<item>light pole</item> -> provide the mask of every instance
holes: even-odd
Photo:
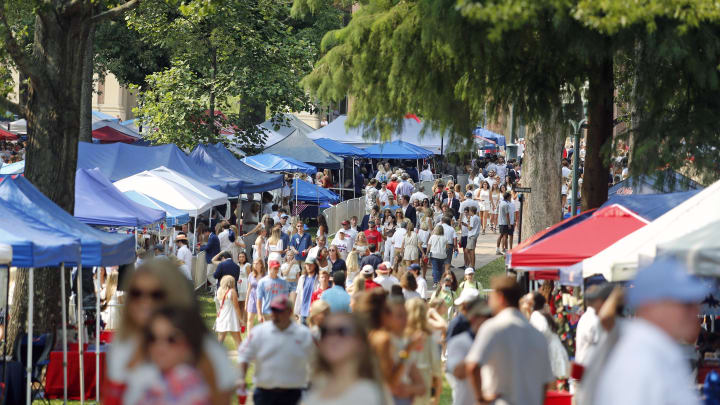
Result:
[[[578,122],[569,119],[569,122],[573,128],[574,143],[573,148],[573,157],[572,155],[573,162],[572,183],[571,216],[575,216],[577,213],[578,180],[579,160],[579,145],[580,133],[588,120],[583,119]]]

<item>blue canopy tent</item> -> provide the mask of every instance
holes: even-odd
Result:
[[[25,165],[25,160],[9,164],[5,164],[0,167],[0,175],[20,174],[24,173]]]
[[[196,164],[174,144],[145,147],[120,143],[104,144],[95,144],[80,142],[78,154],[78,168],[88,169],[99,168],[103,175],[112,182],[149,170],[164,166],[184,175],[195,179],[212,188],[234,196],[239,195],[243,180],[234,177],[217,175]]]
[[[336,203],[340,201],[340,199],[338,195],[327,189],[318,186],[303,180],[294,179],[292,187],[292,196],[299,201],[323,203],[329,204],[330,203]]]
[[[313,143],[307,136],[297,131],[295,131],[280,141],[265,149],[263,153],[270,153],[289,157],[305,163],[308,163],[320,168],[340,169],[343,163],[343,159]]]
[[[608,201],[601,206],[603,207],[615,204],[619,204],[635,212],[646,219],[650,220],[654,220],[673,208],[700,192],[700,190],[691,190],[689,191],[661,194],[634,194],[626,195],[616,194],[610,195]]]
[[[183,211],[155,199],[137,191],[127,191],[122,193],[129,199],[144,206],[160,210],[164,210],[166,214],[166,222],[168,226],[175,226],[182,225],[191,221],[188,212]]]
[[[221,176],[230,176],[238,178],[242,181],[240,188],[240,193],[252,193],[266,191],[283,187],[283,175],[270,174],[254,168],[237,159],[226,149],[219,143],[215,145],[199,145],[194,149],[190,155],[190,159],[197,165],[205,168],[216,175]]]
[[[474,136],[479,139],[490,143],[498,146],[499,147],[506,147],[506,140],[504,135],[498,134],[481,127],[477,127],[473,132]]]
[[[371,158],[388,159],[424,159],[432,156],[434,154],[430,151],[407,142],[401,141],[394,141],[368,147],[364,149],[368,153],[367,157]]]
[[[76,170],[75,189],[75,203],[74,214],[77,219],[88,224],[108,226],[119,226],[138,227],[163,222],[166,216],[165,210],[154,209],[137,203],[129,199],[102,175],[98,168],[89,170],[81,169]]]
[[[349,144],[345,144],[335,140],[328,138],[320,138],[313,141],[322,148],[338,156],[345,157],[367,157],[369,153],[364,150],[353,146]]]
[[[630,194],[645,194],[670,193],[694,190],[702,190],[704,186],[681,174],[675,171],[669,169],[649,174],[630,177],[612,186],[608,191],[608,195],[621,194],[627,195]]]
[[[255,168],[269,173],[286,172],[297,172],[309,174],[314,174],[318,171],[314,166],[302,162],[292,158],[268,153],[252,156],[248,156],[242,159],[243,162]]]

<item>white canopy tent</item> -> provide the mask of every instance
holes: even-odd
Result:
[[[10,122],[9,127],[9,131],[13,133],[20,134],[26,134],[27,132],[27,121],[24,119],[20,119],[15,121]]]
[[[0,244],[0,265],[3,265],[8,264],[12,262],[12,246],[3,244]]]
[[[203,184],[201,182],[163,166],[157,168],[150,171],[153,174],[178,184],[210,200],[213,206],[223,205],[228,202],[228,195]]]
[[[189,189],[173,181],[167,179],[149,171],[145,171],[117,181],[113,183],[121,192],[134,191],[142,193],[159,201],[165,203],[196,217],[212,208],[213,204],[212,200]]]
[[[657,246],[674,240],[680,235],[690,234],[699,230],[708,223],[720,220],[720,180],[658,218],[654,221],[621,239],[593,257],[586,259],[582,262],[582,273],[584,278],[597,274],[601,274],[609,281],[620,281],[633,279],[639,264],[652,261],[657,253]]]
[[[697,231],[693,231],[688,234],[684,234],[669,242],[658,244],[657,249],[657,255],[669,255],[685,262],[688,268],[692,273],[703,276],[709,276],[716,277],[720,276],[720,221],[713,221]]]

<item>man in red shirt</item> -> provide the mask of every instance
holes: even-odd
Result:
[[[381,285],[377,283],[373,280],[373,267],[370,265],[366,265],[362,267],[361,273],[365,279],[365,290],[369,290],[375,288],[381,288]]]
[[[369,228],[364,231],[368,244],[369,245],[373,244],[379,247],[383,240],[382,234],[377,230],[375,220],[369,220],[368,223]]]
[[[391,181],[389,183],[388,182],[386,187],[393,193],[393,198],[396,198],[396,189],[399,183],[396,175],[393,174],[391,177]]]

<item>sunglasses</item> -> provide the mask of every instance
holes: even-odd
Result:
[[[355,335],[355,332],[353,328],[349,326],[345,326],[331,327],[320,326],[320,330],[321,340],[332,336],[343,337],[350,337]]]
[[[147,340],[148,344],[163,343],[171,345],[175,345],[181,343],[182,339],[178,334],[171,334],[167,336],[163,337],[157,336],[151,333],[147,333]]]
[[[148,291],[135,288],[129,290],[129,295],[131,299],[149,298],[154,301],[159,301],[165,298],[165,292],[159,289],[152,290]]]
[[[272,307],[270,309],[272,313],[276,313],[276,314],[285,312],[285,310],[280,309]]]

